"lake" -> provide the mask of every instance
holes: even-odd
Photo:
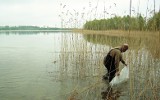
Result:
[[[86,34],[76,33],[69,31],[41,32],[29,32],[25,31],[23,32],[1,32],[0,35],[0,96],[1,100],[78,100],[100,100],[107,97],[102,94],[107,94],[107,89],[108,85],[102,80],[102,76],[106,73],[106,69],[103,65],[103,59],[110,49],[116,46],[118,46],[124,43],[129,43],[129,50],[122,55],[127,64],[130,70],[129,79],[127,82],[119,86],[113,88],[110,98],[115,98],[120,100],[137,99],[156,99],[160,98],[160,44],[160,37],[154,36],[129,37],[127,36],[110,36],[101,34]],[[124,66],[120,63],[121,70]]]

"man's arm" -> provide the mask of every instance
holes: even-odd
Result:
[[[119,66],[120,58],[120,54],[118,52],[115,56],[115,64],[116,72],[119,72]]]
[[[126,67],[127,65],[123,59],[121,55],[121,61]]]

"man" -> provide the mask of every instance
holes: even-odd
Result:
[[[104,61],[105,62],[103,62],[105,67],[107,68],[108,72],[107,74],[103,76],[104,79],[108,79],[109,81],[110,83],[111,81],[115,76],[115,75],[119,76],[120,75],[119,68],[119,64],[120,60],[126,67],[127,65],[123,59],[122,57],[122,53],[126,51],[127,49],[128,51],[128,44],[124,44],[120,47],[119,47],[111,49],[107,55],[106,57],[105,55]]]

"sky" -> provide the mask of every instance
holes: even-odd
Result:
[[[96,19],[111,18],[109,17],[120,16],[129,15],[129,12],[130,0],[0,0],[0,26],[6,26],[4,25],[15,26],[26,25],[39,26],[43,26],[48,27],[46,26],[52,27],[75,28],[82,27],[85,22],[91,20]],[[141,15],[148,18],[152,16],[153,14],[154,4],[154,0],[136,0],[132,0],[132,16],[136,16],[138,12],[139,13],[143,14]],[[158,12],[160,8],[160,0],[155,0],[156,1],[155,6],[155,10]]]

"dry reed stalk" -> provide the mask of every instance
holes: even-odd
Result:
[[[130,68],[129,66],[129,78],[130,76],[129,81],[130,85],[129,83],[130,89],[130,99],[132,100],[133,96],[133,90],[132,77],[131,73],[130,73],[133,69],[134,68],[130,66],[130,63],[129,64]],[[132,59],[129,59],[129,63],[130,61]]]
[[[150,79],[149,83],[152,90],[153,95],[154,99],[154,100],[158,100],[157,95],[157,94],[154,88],[153,83],[152,84]]]
[[[83,88],[81,90],[80,89],[78,93],[80,94],[90,89],[97,87],[97,85],[98,85],[102,82],[97,81],[99,82],[97,82],[93,84]]]
[[[99,66],[103,66],[101,59],[102,61],[104,55],[104,51],[109,51],[109,48],[106,49],[105,46],[100,48],[99,47],[96,43],[95,47],[94,45],[88,45],[88,44],[85,40],[85,43],[77,33],[75,36],[72,36],[71,42],[70,40],[71,45],[74,45],[74,47],[67,44],[68,40],[67,39],[68,37],[64,35],[63,36],[63,40],[62,51],[61,60],[62,64],[60,70],[61,73],[63,74],[67,69],[68,68],[64,67],[66,65],[70,67],[67,60],[70,57],[68,52],[69,52],[70,48],[73,47],[73,52],[76,52],[76,55],[75,53],[71,53],[73,54],[71,59],[70,60],[76,61],[77,62],[73,64],[77,64],[77,69],[73,66],[71,66],[75,69],[71,71],[78,73],[76,74],[78,75],[73,74],[71,74],[77,76],[77,78],[86,78],[87,74],[90,73],[91,73],[91,77],[96,73],[97,75],[97,72],[100,77],[102,75],[104,68]],[[155,33],[153,36],[151,32],[146,33],[144,32],[135,32],[131,31],[130,36],[136,37],[135,40],[137,41],[131,40],[132,38],[126,39],[121,38],[118,40],[115,41],[124,42],[124,41],[132,45],[129,46],[135,46],[136,48],[130,49],[135,52],[133,52],[129,51],[128,55],[127,55],[129,59],[128,64],[130,67],[130,85],[129,83],[130,89],[130,94],[131,94],[130,98],[133,99],[136,97],[136,93],[135,88],[138,87],[136,83],[135,82],[137,78],[133,73],[136,73],[140,75],[144,75],[147,77],[144,79],[148,79],[147,75],[151,74],[151,71],[149,74],[149,66],[154,66],[154,60],[151,58],[152,54],[144,53],[142,48],[144,44],[146,46],[147,44],[147,49],[149,48],[152,53],[153,51],[156,55],[158,51],[152,50],[154,47],[154,50],[156,46],[152,46],[153,42],[154,43],[158,45],[158,43],[154,41],[153,40],[157,39],[157,35]],[[151,87],[153,91],[152,90],[154,98],[157,99],[158,97],[154,88],[158,88],[158,84],[156,87],[153,87],[151,82],[150,80],[150,85],[147,86],[150,87]],[[92,86],[88,86],[79,91],[81,93],[85,92],[90,89],[96,87],[96,85],[90,85]],[[148,97],[144,94],[147,89],[146,90],[146,86],[145,89],[141,91],[140,92],[139,98],[143,96],[144,99]],[[138,81],[140,82],[139,86],[142,85],[143,87],[144,82],[140,79],[144,77],[139,77]],[[114,44],[112,39],[111,39],[106,43],[111,43],[108,45],[112,45]],[[127,38],[128,36],[127,32],[125,32],[121,34],[123,35]],[[118,33],[118,31],[111,31],[115,34],[114,35],[120,36],[122,35],[117,35]],[[137,37],[143,37],[145,34],[146,40],[143,38],[137,39]],[[99,41],[98,35],[96,38],[95,36],[95,41]],[[89,61],[85,61],[89,59],[91,61],[87,62]],[[149,56],[144,56],[144,54],[148,55]],[[137,45],[137,44],[141,45],[137,47]],[[77,38],[75,39],[73,39],[73,37]],[[139,70],[144,70],[142,71],[137,71]],[[132,61],[135,59],[135,62]],[[88,71],[88,70],[92,70],[93,71]],[[145,64],[142,62],[146,62]],[[94,63],[90,62],[93,61]],[[100,35],[102,33],[101,31]],[[136,58],[137,56],[138,58],[138,59]],[[144,58],[147,57],[147,59]],[[76,60],[73,59],[77,58],[76,59]],[[90,52],[87,51],[89,50]],[[90,53],[92,54],[87,54]],[[99,59],[101,60],[96,60]],[[78,55],[78,59],[77,57]],[[94,62],[93,60],[94,58]]]
[[[148,81],[149,83],[149,79],[146,83],[147,83],[143,89],[139,94],[138,97],[140,98],[147,89],[148,84],[149,84]]]

